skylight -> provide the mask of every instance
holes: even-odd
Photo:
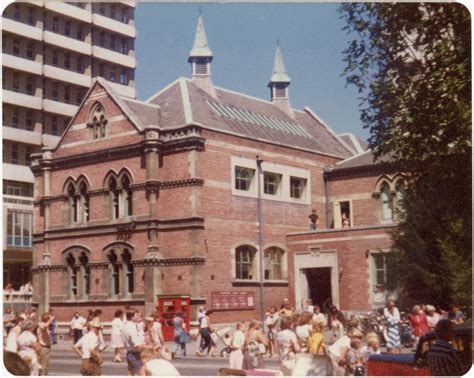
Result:
[[[253,124],[266,127],[270,129],[276,130],[287,133],[307,138],[312,138],[312,136],[300,125],[296,123],[282,120],[255,113],[232,106],[222,104],[207,100],[207,102],[214,111],[219,115],[234,120]]]

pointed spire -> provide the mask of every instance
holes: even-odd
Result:
[[[194,43],[193,47],[189,55],[189,62],[193,58],[206,57],[212,59],[213,54],[208,45],[207,39],[204,26],[203,20],[201,15],[199,15],[197,24]]]
[[[281,52],[279,45],[279,41],[277,38],[277,46],[276,48],[274,64],[273,73],[270,80],[271,83],[289,83],[290,79],[286,72]]]

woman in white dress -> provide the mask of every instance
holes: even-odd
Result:
[[[38,354],[41,348],[37,338],[33,332],[36,326],[31,319],[28,319],[23,322],[22,327],[22,331],[17,340],[18,350],[18,354],[28,365],[30,369],[30,375],[35,376],[39,375],[39,369]]]
[[[121,318],[123,313],[122,309],[115,312],[115,317],[111,324],[111,344],[114,349],[114,362],[122,362],[120,354],[124,346],[122,333],[123,327],[123,322]]]

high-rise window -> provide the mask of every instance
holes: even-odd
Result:
[[[33,217],[31,212],[8,209],[7,216],[7,245],[11,247],[16,247],[25,248],[31,247],[32,243]]]
[[[53,114],[51,121],[51,131],[52,135],[59,135],[58,124],[58,116],[54,115]]]
[[[102,63],[100,63],[99,66],[99,76],[104,77],[105,75],[105,65]]]
[[[33,131],[33,111],[29,109],[27,109],[25,115],[25,126],[26,130]]]
[[[100,3],[99,4],[99,12],[101,15],[105,15],[105,4],[106,3],[102,2]]]
[[[58,33],[59,31],[59,18],[60,17],[57,16],[53,17],[52,22],[52,31]]]
[[[27,77],[26,82],[26,93],[29,95],[33,95],[34,91],[34,77],[30,75],[30,76]]]
[[[69,20],[65,20],[64,23],[64,34],[69,37],[71,36],[71,21]]]
[[[34,9],[32,7],[28,7],[27,20],[28,24],[30,25],[34,25]]]
[[[78,23],[76,30],[76,39],[78,40],[82,40],[83,38],[82,28]]]
[[[20,76],[18,72],[14,72],[13,75],[13,81],[12,83],[13,91],[18,92],[19,92],[20,88]]]
[[[52,57],[52,63],[54,66],[58,66],[59,62],[59,55],[58,50],[53,50]]]
[[[78,57],[76,61],[76,70],[78,73],[82,73],[83,71],[83,59],[82,57]]]
[[[105,47],[105,32],[101,31],[99,35],[99,44],[101,47]]]
[[[26,146],[25,149],[25,153],[24,158],[25,156],[25,161],[26,165],[30,166],[31,164],[31,156],[32,150],[31,146]]]
[[[71,63],[71,54],[69,53],[65,53],[64,56],[64,66],[66,69],[70,69]]]
[[[54,101],[58,101],[59,96],[59,92],[58,90],[59,86],[58,82],[53,82],[52,85],[51,96]]]
[[[27,42],[27,46],[26,55],[28,59],[33,60],[34,60],[34,43],[32,42]]]
[[[115,50],[116,46],[116,38],[115,34],[112,34],[110,37],[110,49],[111,49]]]
[[[20,21],[21,19],[21,15],[20,8],[18,4],[14,4],[13,16],[14,20]]]
[[[13,108],[12,121],[12,127],[14,128],[18,128],[19,126],[19,112],[20,114],[19,108],[15,107]]]
[[[122,9],[121,14],[121,22],[126,23],[128,23],[128,14],[126,10],[124,9]]]
[[[20,40],[16,38],[13,41],[13,55],[18,56],[20,55]]]
[[[70,85],[66,85],[64,88],[64,102],[68,104],[71,102],[71,87]]]
[[[111,67],[109,73],[109,80],[114,82],[116,80],[115,75],[115,67]]]
[[[116,17],[116,6],[115,4],[111,4],[110,9],[110,18],[115,19]]]
[[[122,84],[126,84],[127,82],[127,71],[124,69],[122,69],[120,77],[120,83]]]
[[[121,38],[120,51],[122,54],[126,54],[128,53],[127,42],[126,38]]]
[[[12,159],[11,160],[12,164],[19,164],[19,146],[17,143],[13,143],[11,149],[12,147],[11,155]]]

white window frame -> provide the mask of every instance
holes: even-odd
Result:
[[[381,304],[385,304],[389,297],[392,298],[397,299],[398,295],[398,291],[389,291],[385,287],[383,293],[377,295],[376,290],[376,285],[377,275],[376,271],[375,258],[374,256],[379,255],[383,255],[388,256],[389,253],[397,253],[386,249],[379,250],[369,251],[369,271],[370,283],[369,287],[371,302],[373,306],[380,306]],[[385,265],[385,272],[387,272],[386,263]]]
[[[274,174],[282,176],[279,186],[279,191],[278,195],[264,194],[264,174],[259,175],[256,160],[235,156],[231,156],[231,181],[232,195],[237,196],[253,198],[258,198],[258,186],[256,180],[258,176],[260,180],[261,196],[262,199],[284,202],[311,205],[311,174],[310,170],[279,164],[272,163],[267,161],[263,161],[262,166],[262,172]],[[255,174],[250,189],[246,191],[235,189],[235,166],[255,170]],[[290,177],[294,177],[306,180],[306,184],[303,190],[302,198],[292,198],[290,191]]]
[[[354,213],[352,200],[348,198],[342,198],[337,198],[333,200],[333,223],[334,229],[342,229],[342,216],[340,208],[340,204],[343,202],[349,202],[349,210],[350,214],[349,218],[350,222],[350,226],[347,228],[351,228],[355,226],[354,223]]]
[[[252,242],[248,241],[242,241],[233,245],[232,245],[230,253],[231,261],[231,272],[232,280],[238,282],[247,282],[245,283],[254,282],[259,282],[260,278],[260,258],[258,245]],[[242,246],[248,246],[252,247],[255,251],[253,263],[253,268],[254,276],[250,279],[243,279],[237,278],[237,263],[236,265],[237,249]]]
[[[288,280],[288,253],[286,249],[285,249],[283,245],[272,243],[270,243],[264,246],[264,254],[263,258],[264,270],[263,268],[264,280],[266,282],[287,282]],[[281,269],[281,278],[277,279],[265,279],[265,251],[272,248],[281,250],[284,253],[282,253],[280,269]]]

